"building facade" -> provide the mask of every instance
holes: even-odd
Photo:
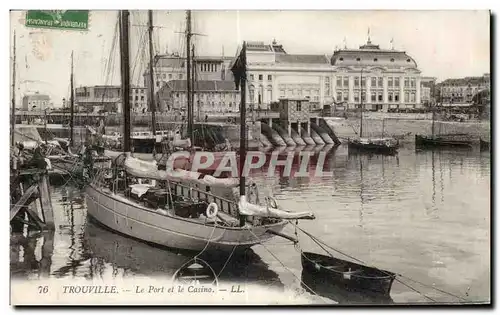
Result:
[[[168,82],[174,80],[186,80],[187,76],[186,59],[178,54],[169,54],[165,55],[159,55],[155,56],[154,66],[153,70],[154,88],[155,93],[159,91]],[[233,81],[232,73],[229,69],[229,65],[234,58],[221,56],[194,56],[194,70],[196,80],[205,81]],[[144,84],[147,90],[150,85],[149,83],[150,79],[148,70],[146,70],[144,74]]]
[[[24,95],[22,101],[22,109],[26,111],[35,110],[37,111],[42,110],[48,109],[50,105],[50,96],[45,94],[41,94],[37,92],[35,92],[37,93]]]
[[[75,89],[75,103],[77,106],[79,111],[86,112],[95,112],[99,111],[116,112],[121,112],[121,86],[103,85],[97,85],[95,86],[91,86],[79,87]],[[144,112],[148,109],[147,96],[147,91],[145,87],[139,87],[133,86],[131,88],[130,101],[132,112]]]
[[[403,51],[381,49],[369,41],[357,49],[344,49],[336,50],[330,58],[326,55],[306,55],[290,54],[286,52],[282,45],[278,45],[275,40],[271,45],[260,42],[247,42],[247,67],[248,81],[247,102],[251,107],[265,109],[270,108],[270,104],[277,102],[281,98],[305,98],[309,100],[311,109],[322,109],[324,105],[341,104],[349,109],[360,108],[362,103],[365,110],[379,110],[386,111],[392,108],[418,108],[422,106],[421,97],[421,72],[418,68],[415,60]]]
[[[440,103],[448,105],[453,104],[471,104],[475,95],[481,91],[486,90],[490,90],[490,77],[489,73],[479,77],[468,77],[456,79],[447,79],[440,83],[439,82],[440,98]]]
[[[393,109],[421,108],[421,72],[418,68],[415,60],[403,51],[381,49],[369,40],[357,49],[347,49],[335,50],[330,62],[333,67],[332,80],[332,89],[336,102],[346,104],[348,109],[360,108],[362,103],[365,110],[377,110],[386,111]]]
[[[259,110],[270,109],[272,103],[278,102],[280,98],[305,98],[309,100],[311,108],[320,108],[324,103],[333,102],[331,98],[332,92],[332,68],[327,55],[310,55],[288,54],[282,46],[273,41],[272,45],[261,42],[247,42],[247,89],[246,98],[247,106]]]
[[[235,89],[234,81],[212,80],[201,80],[194,83],[194,114],[200,113],[201,117],[208,113],[222,113],[235,112],[239,111],[240,97],[240,92]],[[159,107],[159,111],[172,111],[170,110],[185,111],[187,108],[187,98],[186,96],[187,88],[185,80],[170,80],[164,85],[157,94]]]

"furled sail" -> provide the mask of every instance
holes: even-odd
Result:
[[[127,172],[128,173],[134,176],[152,179],[173,181],[175,182],[186,181],[198,184],[216,187],[237,187],[240,181],[236,178],[218,178],[200,173],[181,169],[176,169],[158,170],[156,161],[152,162],[142,160],[128,156],[125,160],[124,165]]]
[[[261,206],[247,202],[246,196],[241,196],[238,205],[240,214],[250,216],[266,217],[270,218],[293,219],[315,219],[314,213],[305,211],[303,212],[290,212],[269,206]]]

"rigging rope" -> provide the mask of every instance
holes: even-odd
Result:
[[[306,284],[302,281],[302,279],[295,275],[279,258],[267,248],[267,246],[263,244],[262,240],[252,231],[249,226],[248,230],[259,242],[259,244],[263,246],[280,264],[298,280],[311,292],[316,295],[324,301],[322,302],[329,303],[322,296],[317,293]]]
[[[369,265],[361,260],[360,260],[341,251],[330,246],[322,241],[318,238],[294,224],[293,222],[290,223],[296,227],[296,228],[308,236],[316,243],[326,252],[333,257],[331,253],[324,249],[319,243],[320,243],[334,251],[339,253],[356,261],[364,265]],[[439,292],[447,294],[450,296],[460,299],[464,301],[470,301],[466,299],[458,296],[454,294],[420,282],[411,278],[404,276],[400,274],[396,274],[396,276],[403,277],[407,279],[415,282],[427,287],[434,289]],[[395,280],[404,285],[428,299],[434,302],[438,302],[433,299],[422,293],[421,292],[405,283],[396,277]],[[383,272],[383,270],[379,270]],[[375,268],[377,267],[372,267]]]

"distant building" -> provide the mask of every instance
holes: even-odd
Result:
[[[102,85],[79,87],[75,89],[75,102],[80,111],[89,112],[96,112],[101,110],[109,112],[121,112],[121,86]],[[132,112],[143,112],[147,111],[147,93],[145,87],[137,87],[131,87],[130,101]]]
[[[431,91],[431,87],[429,87],[422,85],[421,88],[421,102],[425,105],[429,105],[432,101]]]
[[[35,92],[37,93],[24,95],[22,101],[22,110],[29,111],[34,110],[38,111],[39,110],[44,110],[49,108],[50,104],[50,96],[45,94],[41,94],[37,92]]]
[[[288,54],[283,47],[275,41],[268,43],[247,41],[247,101],[247,106],[257,109],[270,109],[272,104],[278,102],[280,98],[307,98],[313,108],[321,108],[323,104],[333,102],[332,95],[334,73],[327,54]]]
[[[331,63],[334,67],[333,80],[333,89],[336,101],[347,103],[348,108],[359,108],[362,100],[364,108],[370,110],[379,110],[417,108],[422,107],[421,96],[421,73],[415,60],[405,52],[392,49],[382,49],[377,45],[371,43],[369,37],[367,43],[356,49],[344,49],[336,50],[331,59]]]
[[[164,55],[159,55],[155,56],[154,61],[153,77],[154,81],[154,91],[157,92],[168,82],[174,80],[186,80],[187,76],[186,59],[178,54],[168,54]],[[194,56],[194,63],[195,67],[194,71],[196,80],[203,81],[233,81],[232,73],[229,69],[229,65],[234,58],[233,57],[217,56]],[[149,72],[147,69],[144,74],[144,84],[147,90],[149,87]]]
[[[480,92],[484,90],[490,90],[490,77],[489,72],[480,77],[469,77],[454,79],[447,79],[440,83],[439,82],[440,97],[440,101],[443,105],[450,104],[471,104],[475,95]]]
[[[301,134],[301,128],[304,128],[310,134],[310,104],[309,99],[305,98],[284,98],[279,100],[279,111],[280,123],[284,124],[287,129],[289,137],[291,134],[291,129],[297,130],[298,133]]]
[[[421,72],[418,68],[416,61],[404,51],[382,49],[369,41],[357,49],[346,49],[335,50],[331,58],[325,54],[304,55],[288,53],[283,46],[274,41],[270,45],[263,42],[247,42],[247,75],[248,81],[247,104],[256,108],[269,108],[281,98],[308,98],[312,110],[321,109],[326,105],[343,103],[348,109],[359,108],[362,102],[365,109],[386,111],[391,108],[418,108],[422,106],[420,85]]]
[[[240,95],[239,91],[235,90],[234,81],[210,80],[194,81],[194,112],[196,117],[198,109],[203,113],[214,113],[235,112],[239,111]],[[187,102],[186,94],[187,88],[185,80],[172,80],[167,82],[158,93],[159,110],[163,111],[176,110],[186,110]]]

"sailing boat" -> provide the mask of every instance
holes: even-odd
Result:
[[[158,170],[157,164],[133,158],[130,153],[130,104],[129,95],[130,87],[129,50],[128,43],[129,11],[120,11],[120,34],[122,95],[124,120],[124,152],[115,162],[114,168],[102,170],[86,188],[87,213],[102,224],[119,233],[148,242],[163,246],[188,250],[217,251],[227,251],[249,247],[267,240],[279,234],[288,223],[287,219],[314,219],[314,215],[309,212],[294,213],[279,209],[275,203],[269,202],[264,206],[247,201],[245,178],[240,176],[239,182],[232,179],[216,179],[210,176],[186,178],[195,173],[177,169]],[[235,66],[235,72],[243,75],[241,87],[242,99],[240,114],[245,122],[245,105],[246,45],[244,42],[239,61]],[[232,192],[239,184],[240,188],[239,200],[220,197],[211,193],[210,189],[215,186]],[[245,125],[241,124],[243,135],[241,142],[245,144]],[[194,183],[190,186],[185,184],[189,179]],[[243,154],[245,149],[244,144],[241,148]]]
[[[429,147],[453,147],[472,148],[472,142],[469,137],[465,134],[442,134],[438,136],[435,135],[435,104],[432,108],[432,119],[431,136],[415,135],[415,145],[422,148]]]
[[[349,152],[363,152],[383,154],[387,154],[392,155],[397,153],[398,146],[392,138],[363,138],[363,114],[364,110],[363,99],[363,67],[361,70],[361,78],[360,82],[361,86],[360,105],[360,130],[358,139],[348,140],[348,144]]]

